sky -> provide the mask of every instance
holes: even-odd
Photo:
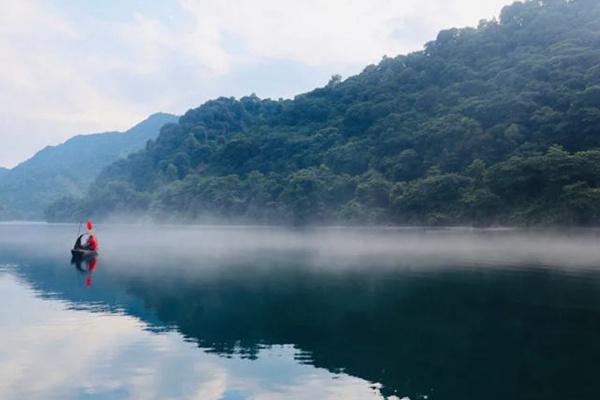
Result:
[[[178,115],[212,98],[223,96],[239,97],[254,93],[260,97],[289,98],[325,84],[334,73],[346,77],[359,73],[365,66],[379,62],[384,55],[393,56],[419,50],[441,30],[453,27],[476,26],[480,20],[496,17],[511,0],[156,0],[0,0],[0,167],[12,167],[48,145],[56,145],[77,134],[119,130],[125,130],[155,112],[170,112]]]

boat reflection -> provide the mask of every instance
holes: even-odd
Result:
[[[86,287],[90,288],[92,285],[92,273],[96,270],[97,266],[97,256],[78,256],[74,255],[71,260],[71,264],[73,264],[77,270],[86,276],[85,281]]]

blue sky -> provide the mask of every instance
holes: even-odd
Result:
[[[75,134],[126,129],[152,113],[160,111],[180,114],[212,98],[220,96],[241,96],[254,93],[261,97],[287,98],[325,84],[332,74],[339,73],[345,77],[358,73],[367,65],[376,63],[385,55],[392,56],[421,49],[424,43],[434,38],[439,30],[451,27],[476,26],[479,20],[494,18],[510,0],[165,0],[158,1],[124,0],[0,0],[0,162],[0,166],[13,166],[47,145],[59,144]]]

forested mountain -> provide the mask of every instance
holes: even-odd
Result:
[[[3,205],[4,212],[0,211],[0,218],[27,219],[43,219],[45,207],[66,195],[78,197],[83,196],[102,169],[115,161],[143,148],[147,141],[157,137],[159,130],[164,124],[176,121],[177,117],[172,115],[159,113],[152,116],[125,132],[112,132],[75,136],[61,145],[47,147],[39,152],[30,159],[7,171],[0,171],[0,205]]]
[[[72,219],[84,215],[106,216],[112,213],[149,214],[157,218],[192,220],[206,216],[218,216],[231,220],[308,223],[317,222],[424,224],[600,224],[600,3],[596,0],[535,0],[504,7],[499,20],[482,21],[477,28],[444,30],[420,52],[385,59],[351,78],[333,77],[328,85],[290,100],[271,101],[251,96],[240,99],[220,98],[187,112],[177,124],[166,125],[146,149],[112,165],[101,173],[88,196],[81,201],[65,198],[48,209],[48,219]]]

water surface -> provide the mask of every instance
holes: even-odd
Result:
[[[369,399],[598,399],[600,388],[596,375],[600,354],[600,235],[594,230],[557,232],[499,230],[347,229],[340,228],[292,230],[258,227],[97,226],[102,254],[96,261],[72,265],[68,251],[78,230],[75,225],[0,225],[0,399],[6,399]]]

